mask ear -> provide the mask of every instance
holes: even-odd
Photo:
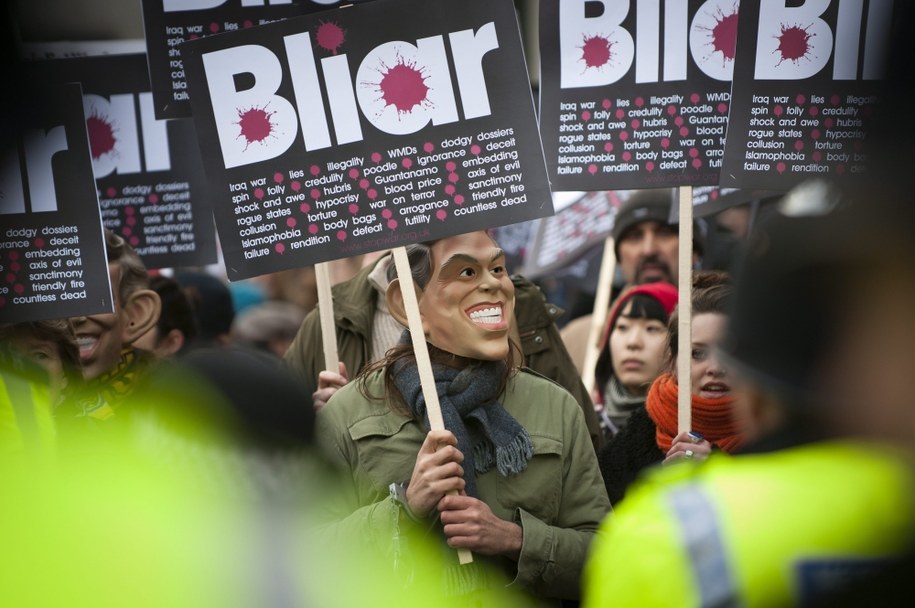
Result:
[[[386,303],[390,313],[399,323],[405,327],[409,326],[408,318],[406,313],[403,293],[400,287],[400,282],[399,278],[394,278],[389,284],[385,294]]]
[[[158,294],[154,291],[149,289],[144,289],[133,292],[122,306],[122,312],[126,318],[126,323],[123,332],[123,344],[128,346],[155,326],[159,318],[161,310],[161,301]]]

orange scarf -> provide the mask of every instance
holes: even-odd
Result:
[[[715,399],[707,399],[692,394],[692,429],[702,434],[707,441],[724,451],[730,453],[739,446],[743,439],[733,418],[731,407],[734,400],[731,396]],[[651,418],[656,424],[656,443],[665,454],[671,447],[674,438],[677,434],[678,418],[678,386],[671,374],[662,374],[651,385],[646,400],[646,408]]]

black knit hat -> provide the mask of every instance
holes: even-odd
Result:
[[[629,230],[638,224],[647,221],[655,221],[663,225],[677,225],[670,221],[672,206],[675,200],[676,189],[663,188],[638,190],[621,203],[616,213],[612,230],[615,256],[619,259],[619,244],[621,240]],[[693,242],[694,250],[701,254],[704,248],[703,232],[694,221]]]

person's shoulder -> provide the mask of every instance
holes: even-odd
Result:
[[[580,410],[580,407],[572,394],[564,387],[555,381],[527,367],[522,367],[517,370],[510,380],[509,388],[514,396],[532,404],[541,402],[549,403],[551,407],[559,408],[565,406],[575,410]]]

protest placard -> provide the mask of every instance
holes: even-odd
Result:
[[[154,117],[152,95],[149,89],[145,54],[130,54],[58,59],[34,63],[33,70],[48,82],[78,81],[82,86],[84,108],[93,168],[104,226],[123,237],[139,254],[148,269],[203,265],[216,262],[216,243],[211,204],[193,123],[190,119],[159,120]]]
[[[894,8],[892,1],[815,0],[798,4],[780,0],[771,1],[749,0],[742,2],[730,124],[720,185],[732,187],[786,190],[812,176],[849,180],[867,171],[869,127],[879,104],[878,87],[883,74],[885,48]]]
[[[5,124],[0,141],[0,216],[3,220],[0,235],[0,322],[32,321],[111,312],[113,308],[101,223],[92,169],[80,87],[76,83],[38,89],[19,88],[19,94],[28,100],[22,115]]]
[[[540,82],[540,126],[549,175],[555,190],[607,190],[717,184],[726,135],[737,28],[738,0],[716,0],[680,2],[630,1],[543,0],[540,4],[541,75]]]
[[[365,4],[184,43],[184,61],[207,175],[215,196],[214,213],[230,280],[551,215],[552,204],[513,3],[476,0],[456,4],[400,0]]]

